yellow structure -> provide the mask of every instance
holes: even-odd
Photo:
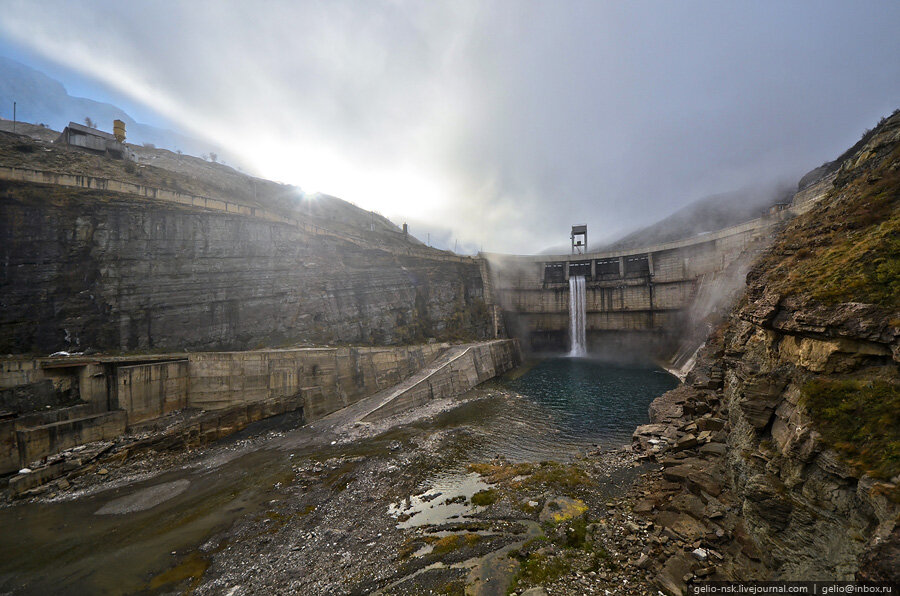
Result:
[[[117,119],[113,121],[114,127],[114,135],[117,141],[121,143],[125,141],[126,135],[125,123],[122,121]]]

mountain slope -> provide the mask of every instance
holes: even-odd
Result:
[[[787,185],[780,185],[773,188],[751,189],[713,195],[699,199],[693,202],[658,222],[629,234],[614,242],[597,248],[601,250],[623,250],[688,238],[702,233],[714,231],[744,222],[762,215],[774,204],[782,202],[789,202],[794,191]]]
[[[0,56],[0,104],[5,115],[8,105],[10,112],[13,101],[17,104],[17,121],[41,123],[52,129],[61,130],[71,121],[83,123],[87,117],[102,130],[112,131],[112,120],[119,119],[126,123],[128,141],[138,145],[148,143],[197,155],[213,151],[233,161],[230,156],[226,156],[220,147],[168,130],[137,122],[122,109],[110,104],[79,97],[70,96],[62,84],[41,72],[8,58]]]

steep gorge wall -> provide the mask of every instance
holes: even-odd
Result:
[[[900,551],[900,274],[900,112],[885,120],[830,171],[817,203],[804,205],[804,212],[783,229],[747,275],[747,292],[721,328],[711,336],[683,386],[655,400],[650,409],[651,423],[635,432],[636,447],[663,463],[662,477],[690,495],[672,499],[654,498],[645,509],[679,540],[687,540],[682,528],[697,527],[700,547],[719,554],[713,576],[684,551],[668,550],[656,583],[670,594],[681,594],[692,576],[714,579],[813,579],[898,581]]]
[[[17,353],[93,349],[130,351],[243,349],[297,343],[394,344],[435,339],[476,339],[493,335],[478,263],[474,260],[429,258],[427,250],[403,251],[319,235],[291,225],[103,191],[2,180],[0,196],[0,352]]]
[[[723,406],[729,419],[727,466],[735,493],[739,495],[744,521],[779,577],[790,578],[831,577],[851,580],[859,568],[861,555],[892,535],[899,512],[896,480],[872,477],[863,466],[852,466],[821,433],[816,421],[818,413],[807,399],[808,383],[817,379],[847,379],[898,383],[897,363],[892,356],[900,343],[900,331],[874,309],[856,305],[835,309],[810,309],[789,301],[772,309],[765,299],[743,309],[725,334]],[[880,428],[879,432],[892,432],[891,428]]]

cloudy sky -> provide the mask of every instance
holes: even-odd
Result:
[[[225,147],[256,174],[337,196],[410,225],[421,239],[428,232],[443,245],[506,252],[532,252],[567,242],[570,224],[587,222],[594,242],[657,220],[700,196],[796,178],[841,152],[900,102],[900,1],[727,2],[422,1],[293,2],[0,0],[0,54],[31,64],[65,83],[70,93],[117,103],[139,120],[180,130]]]

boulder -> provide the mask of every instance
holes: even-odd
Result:
[[[588,507],[580,500],[562,496],[558,496],[547,500],[539,516],[539,521],[544,522],[559,522],[578,517],[584,514]]]
[[[679,419],[683,416],[684,412],[683,406],[687,403],[689,399],[697,394],[697,390],[687,386],[682,385],[662,395],[651,402],[648,411],[651,422],[656,423],[668,422]]]
[[[691,572],[691,561],[686,557],[684,553],[677,553],[668,559],[661,570],[654,579],[657,586],[666,594],[670,596],[683,596],[686,592],[686,584],[683,577]]]
[[[697,446],[699,442],[697,437],[693,434],[687,434],[676,442],[674,449],[675,451],[679,451]]]
[[[717,442],[711,442],[704,445],[699,448],[699,453],[705,455],[720,456],[724,456],[727,450],[727,446],[723,443]]]
[[[691,542],[702,539],[707,533],[707,529],[704,524],[687,513],[672,511],[662,511],[656,517],[656,522],[664,528],[670,530],[678,537],[688,542]]]
[[[724,419],[713,417],[705,417],[697,420],[697,428],[701,431],[715,431],[722,430],[726,424]]]
[[[655,500],[649,499],[643,499],[636,504],[632,510],[636,513],[648,513],[654,509],[657,504]]]

